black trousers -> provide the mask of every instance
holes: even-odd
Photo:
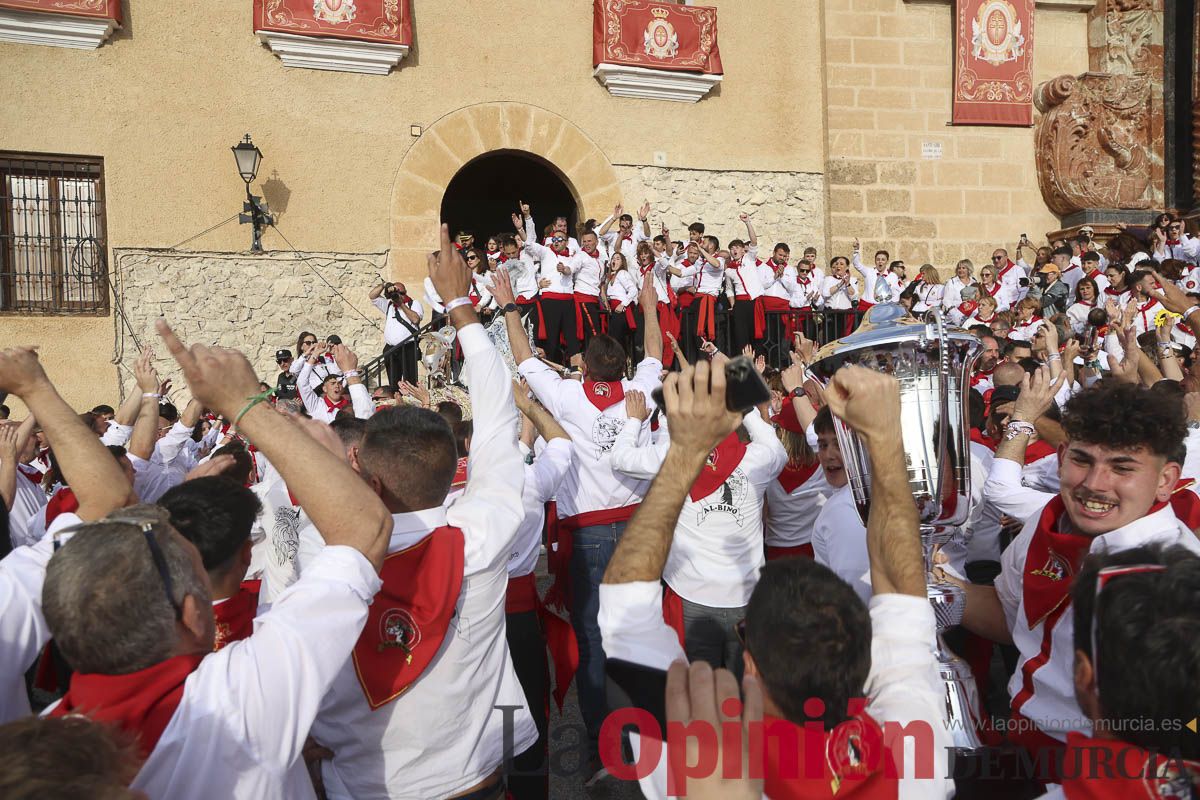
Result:
[[[412,384],[416,384],[418,377],[417,365],[418,361],[417,355],[418,349],[415,340],[411,339],[388,352],[391,346],[385,345],[385,365],[388,376],[388,380],[391,385],[398,385],[401,380],[406,381]]]
[[[572,355],[585,351],[588,344],[594,336],[602,334],[604,329],[601,315],[608,312],[602,312],[599,302],[583,302],[577,308],[582,317],[582,327],[583,337],[578,343],[578,348],[569,354]],[[580,326],[577,322],[576,333]]]
[[[740,355],[746,344],[757,344],[754,337],[754,320],[755,302],[750,300],[737,300],[731,311],[732,316],[733,334],[732,341],[733,351],[730,355]]]
[[[545,800],[548,796],[548,729],[549,707],[549,671],[545,639],[536,610],[506,614],[506,636],[514,668],[538,731],[538,741],[513,759],[512,770],[507,777],[509,791],[516,800]]]
[[[545,323],[546,337],[540,344],[546,353],[546,358],[552,362],[566,366],[571,355],[580,352],[579,344],[576,333],[575,304],[573,299],[550,299],[542,298],[541,305]]]

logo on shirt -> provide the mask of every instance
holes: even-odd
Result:
[[[592,392],[597,396],[606,398],[610,396],[612,390],[608,383],[604,382],[597,382],[592,385]]]
[[[674,58],[679,48],[679,42],[677,33],[672,25],[668,20],[669,12],[666,8],[652,8],[651,13],[654,18],[650,21],[644,35],[644,52],[649,56],[660,59],[667,59]]]
[[[275,511],[275,522],[272,539],[274,555],[277,565],[283,567],[294,563],[299,544],[299,510],[290,506],[280,506]]]
[[[730,475],[722,485],[719,491],[709,496],[715,500],[702,506],[697,513],[697,526],[702,525],[709,515],[716,513],[723,513],[732,516],[738,525],[743,524],[744,512],[742,506],[748,494],[749,486],[748,478],[739,467]],[[717,456],[715,452],[709,454],[708,461],[709,468],[715,466]]]
[[[624,419],[599,414],[593,423],[591,435],[592,440],[598,448],[601,454],[609,452],[614,445],[615,441],[621,430]]]
[[[1066,561],[1056,554],[1051,552],[1048,557],[1046,563],[1039,569],[1030,571],[1031,575],[1048,578],[1053,581],[1061,581],[1069,573],[1069,566]]]
[[[385,612],[380,621],[380,640],[376,648],[380,653],[391,648],[399,648],[405,653],[407,663],[411,663],[413,649],[421,642],[421,633],[411,614],[403,609],[395,608]]]

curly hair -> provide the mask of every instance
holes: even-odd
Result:
[[[1178,399],[1136,384],[1105,380],[1095,386],[1076,395],[1068,402],[1064,411],[1064,427],[1070,440],[1101,445],[1120,450],[1135,450],[1143,447],[1164,458],[1173,459],[1183,445],[1187,432],[1184,408]]]

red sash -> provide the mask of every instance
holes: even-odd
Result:
[[[47,505],[45,515],[47,529],[59,515],[65,513],[74,513],[80,508],[78,499],[69,487],[64,487],[54,494],[50,499]]]
[[[781,486],[789,495],[809,480],[820,467],[819,461],[812,464],[795,466],[789,464],[782,470],[777,479]]]
[[[697,502],[717,491],[739,466],[746,452],[747,445],[739,439],[736,432],[731,433],[710,453],[700,474],[694,482],[689,494],[693,502]]]
[[[456,472],[452,481],[451,488],[456,489],[465,487],[467,480],[467,471],[468,457],[462,457],[457,460],[456,468]]]
[[[596,328],[596,320],[592,318],[591,312],[586,308],[586,304],[599,304],[599,297],[577,293],[573,297],[575,308],[577,341],[582,342],[585,337],[585,320],[589,331],[594,336],[604,331]]]
[[[622,381],[602,382],[587,380],[582,383],[585,396],[594,407],[601,412],[618,403],[623,402],[625,393]]]
[[[229,644],[247,638],[253,631],[253,621],[257,614],[261,581],[242,581],[239,592],[222,602],[213,606],[216,629],[213,651],[218,651]]]
[[[1069,800],[1129,800],[1133,798],[1176,798],[1193,797],[1200,793],[1200,762],[1177,759],[1150,752],[1128,743],[1117,740],[1091,738],[1076,732],[1068,732],[1062,784],[1064,795]],[[1099,770],[1094,767],[1099,764],[1107,765]]]
[[[805,557],[811,560],[815,560],[815,553],[811,543],[792,546],[784,546],[766,545],[765,557],[767,561],[793,557]]]
[[[702,294],[698,296],[699,307],[696,332],[698,336],[703,336],[709,340],[715,339],[716,296]]]
[[[766,325],[764,299],[763,295],[752,300],[749,295],[738,295],[734,297],[738,303],[747,302],[752,302],[754,305],[754,339],[762,339],[765,334]]]
[[[70,688],[60,703],[49,712],[48,716],[61,717],[71,714],[82,714],[97,722],[115,724],[136,737],[142,757],[149,757],[181,701],[187,677],[198,668],[206,654],[192,654],[173,657],[140,671],[119,675],[74,673]]]
[[[465,544],[462,530],[451,526],[442,526],[409,548],[387,555],[380,573],[383,585],[370,606],[366,623],[352,654],[357,677],[372,711],[400,697],[421,676],[439,650],[448,631],[462,586]]]
[[[636,330],[637,327],[632,305],[632,303],[625,308],[624,315],[626,319],[627,325],[631,330]],[[621,304],[621,301],[613,299],[609,299],[609,308],[615,311]]]
[[[680,333],[680,319],[674,308],[673,303],[658,302],[657,311],[663,345],[662,349],[663,355],[662,362],[665,368],[671,368],[675,355],[667,335],[669,331],[677,340]]]
[[[561,713],[568,689],[578,668],[579,658],[577,639],[570,623],[554,612],[549,611],[538,596],[535,573],[517,577],[510,577],[507,589],[505,610],[507,615],[532,611],[537,613],[542,626],[547,647],[554,663],[555,675],[554,698]]]

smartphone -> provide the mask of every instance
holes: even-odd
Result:
[[[744,413],[770,400],[770,390],[762,376],[758,372],[752,360],[743,355],[731,359],[726,363],[725,370],[727,383],[726,388],[726,407],[732,411]],[[660,409],[665,409],[664,395],[661,386],[652,392],[652,398]]]

